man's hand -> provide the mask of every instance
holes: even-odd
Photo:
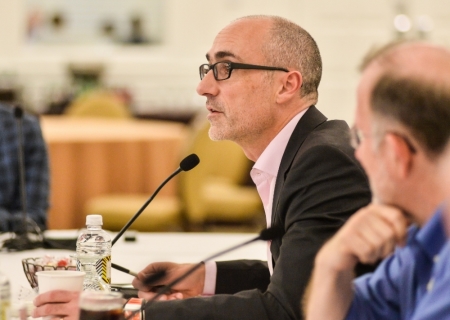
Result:
[[[398,209],[392,207],[381,205],[372,204],[356,212],[336,234],[330,241],[328,241],[320,251],[317,260],[321,263],[325,263],[336,271],[353,270],[358,261],[366,264],[374,263],[392,253],[396,245],[404,245],[409,222],[403,213]]]
[[[139,272],[137,277],[133,280],[132,285],[139,290],[138,296],[147,300],[151,299],[156,293],[160,287],[168,284],[188,271],[194,264],[179,264],[168,262],[160,262],[148,265],[146,268]],[[201,295],[203,292],[205,277],[205,268],[203,264],[202,266],[186,278],[175,285],[170,292],[166,293],[157,299],[161,300],[165,300],[182,299]],[[166,271],[166,275],[164,278],[146,286],[143,282],[147,278],[153,274],[162,270]]]
[[[33,302],[36,308],[33,311],[32,316],[33,318],[44,317],[48,317],[63,318],[66,320],[79,320],[79,298],[80,292],[69,291],[61,290],[54,290],[39,295],[35,298]]]
[[[342,320],[347,313],[353,298],[352,284],[354,268],[358,262],[367,263],[374,263],[392,253],[396,245],[404,246],[409,222],[403,213],[396,208],[382,205],[371,204],[355,213],[345,224],[322,248],[316,256],[313,274],[309,289],[309,293],[305,298],[307,320],[336,319]]]

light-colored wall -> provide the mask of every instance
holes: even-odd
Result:
[[[24,24],[21,23],[22,19],[22,14],[24,10],[24,4],[22,0],[14,1],[4,0],[0,0],[0,55],[7,58],[14,57],[19,52],[22,45],[22,37],[24,29]]]
[[[37,111],[43,111],[49,94],[68,84],[66,67],[68,62],[100,62],[106,65],[106,83],[110,85],[129,86],[135,97],[137,111],[178,110],[185,108],[201,108],[203,100],[195,95],[195,87],[198,82],[198,65],[205,62],[204,56],[216,33],[232,20],[243,15],[258,14],[268,14],[281,15],[298,23],[310,32],[317,41],[323,55],[324,71],[318,107],[330,118],[339,118],[353,123],[354,94],[358,76],[357,66],[365,53],[374,45],[381,44],[396,37],[393,25],[394,16],[402,11],[414,19],[410,36],[416,35],[418,26],[416,20],[422,15],[428,15],[435,25],[431,32],[425,34],[429,39],[446,45],[450,45],[450,0],[339,0],[313,0],[163,0],[163,44],[155,47],[132,47],[98,46],[94,47],[26,46],[23,41],[24,0],[0,0],[0,74],[5,71],[15,74],[17,82],[22,86],[27,98]],[[405,11],[399,7],[406,4]]]

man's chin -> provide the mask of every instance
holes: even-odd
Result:
[[[218,141],[227,140],[227,136],[221,131],[216,129],[212,124],[209,130],[209,138],[214,141]]]
[[[396,205],[392,203],[394,202],[389,199],[391,198],[384,197],[380,194],[375,191],[372,190],[372,203],[382,205],[394,206]]]

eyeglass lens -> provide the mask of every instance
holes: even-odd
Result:
[[[230,73],[231,69],[228,63],[222,62],[220,62],[213,65],[215,75],[217,80],[223,80],[228,78]]]
[[[230,73],[231,69],[228,63],[224,62],[219,62],[217,63],[212,65],[204,64],[200,66],[200,76],[201,80],[205,77],[208,72],[212,69],[216,80],[224,80],[228,78],[229,78]]]

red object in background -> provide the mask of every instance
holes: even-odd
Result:
[[[66,260],[60,260],[57,262],[57,266],[60,267],[66,267],[68,265],[68,261]]]

